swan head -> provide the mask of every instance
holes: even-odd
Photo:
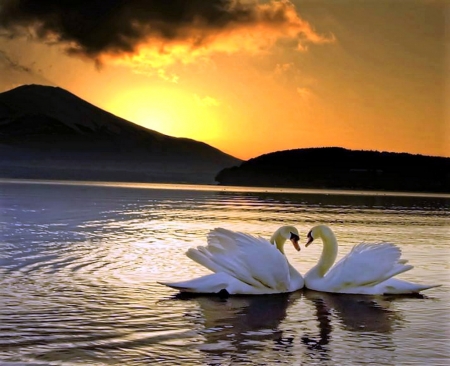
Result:
[[[293,244],[294,248],[298,251],[300,251],[299,238],[300,240],[298,229],[293,226],[282,226],[273,234],[270,240],[271,244],[276,244],[277,248],[284,254],[284,250],[283,248],[284,244],[288,239]]]
[[[307,235],[307,241],[304,247],[308,247],[315,239],[320,238],[330,237],[334,236],[331,230],[328,226],[324,225],[317,225],[310,230]]]

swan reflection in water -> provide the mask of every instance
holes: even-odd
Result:
[[[277,352],[270,352],[274,349],[279,351],[283,350],[289,352],[289,348],[293,347],[293,331],[286,335],[280,328],[280,324],[286,317],[288,308],[298,302],[302,295],[301,291],[286,294],[243,296],[233,296],[225,298],[214,296],[206,296],[182,295],[177,298],[198,302],[201,313],[186,315],[195,317],[194,322],[202,324],[203,329],[200,333],[204,338],[204,342],[198,347],[205,355],[207,365],[220,364],[227,364],[231,362],[251,362],[256,356],[265,363],[276,362]]]
[[[295,362],[300,359],[304,360],[318,359],[324,361],[333,360],[330,347],[333,343],[333,332],[335,336],[333,349],[340,346],[341,339],[351,337],[359,343],[359,336],[354,332],[363,332],[372,336],[369,341],[383,349],[394,347],[390,334],[401,325],[401,314],[391,309],[393,298],[376,297],[364,295],[350,295],[323,293],[308,290],[288,294],[248,296],[235,296],[224,298],[209,296],[178,296],[177,298],[198,303],[200,312],[187,314],[194,323],[203,325],[200,333],[204,338],[204,342],[197,348],[205,354],[205,362],[210,365],[231,362],[251,362],[256,356],[262,363],[281,362]],[[288,310],[290,314],[287,318]]]
[[[383,350],[395,348],[391,337],[392,331],[401,327],[402,317],[400,313],[391,309],[392,302],[396,297],[340,294],[320,292],[304,289],[303,295],[307,304],[311,304],[315,310],[315,317],[318,324],[318,335],[307,332],[301,336],[301,341],[307,348],[307,353],[310,358],[328,361],[332,358],[329,351],[329,347],[332,343],[332,333],[339,333],[339,338],[343,338],[346,334],[358,344],[361,340],[357,334],[350,334],[356,332],[370,336],[370,342],[374,348],[378,348]],[[359,356],[352,354],[353,358]]]

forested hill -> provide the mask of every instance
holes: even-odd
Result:
[[[404,153],[397,153],[370,151],[358,151],[334,147],[330,148],[315,148],[281,151],[263,155],[242,163],[238,166],[224,169],[216,176],[216,181],[223,185],[266,186],[312,188],[351,189],[429,192],[437,192],[450,193],[450,158],[415,155]]]

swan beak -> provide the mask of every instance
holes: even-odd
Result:
[[[307,235],[307,240],[308,238],[306,245],[305,243],[305,247],[307,247],[313,242],[314,238],[312,234],[312,230],[310,230]]]
[[[299,241],[293,238],[292,240],[291,238],[291,241],[294,247],[297,251],[300,251],[301,250],[300,246],[298,242]]]
[[[309,236],[308,239],[307,244],[306,242],[305,247],[307,247],[313,242],[314,238],[311,236]]]
[[[291,232],[290,240],[292,243],[294,247],[297,251],[299,251],[301,250],[300,246],[298,242],[300,240],[299,236]]]

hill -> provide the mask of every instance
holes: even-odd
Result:
[[[224,169],[216,177],[216,181],[223,185],[266,186],[313,188],[379,190],[431,192],[445,192],[450,193],[450,158],[437,157],[399,153],[348,150],[343,148],[311,148],[282,151],[266,154],[242,163],[238,166]]]
[[[224,153],[204,143],[189,139],[171,137],[132,123],[105,111],[83,100],[61,88],[36,85],[25,85],[0,94],[0,178],[66,179],[119,181],[212,183],[217,172],[223,168],[238,164],[240,160]]]

